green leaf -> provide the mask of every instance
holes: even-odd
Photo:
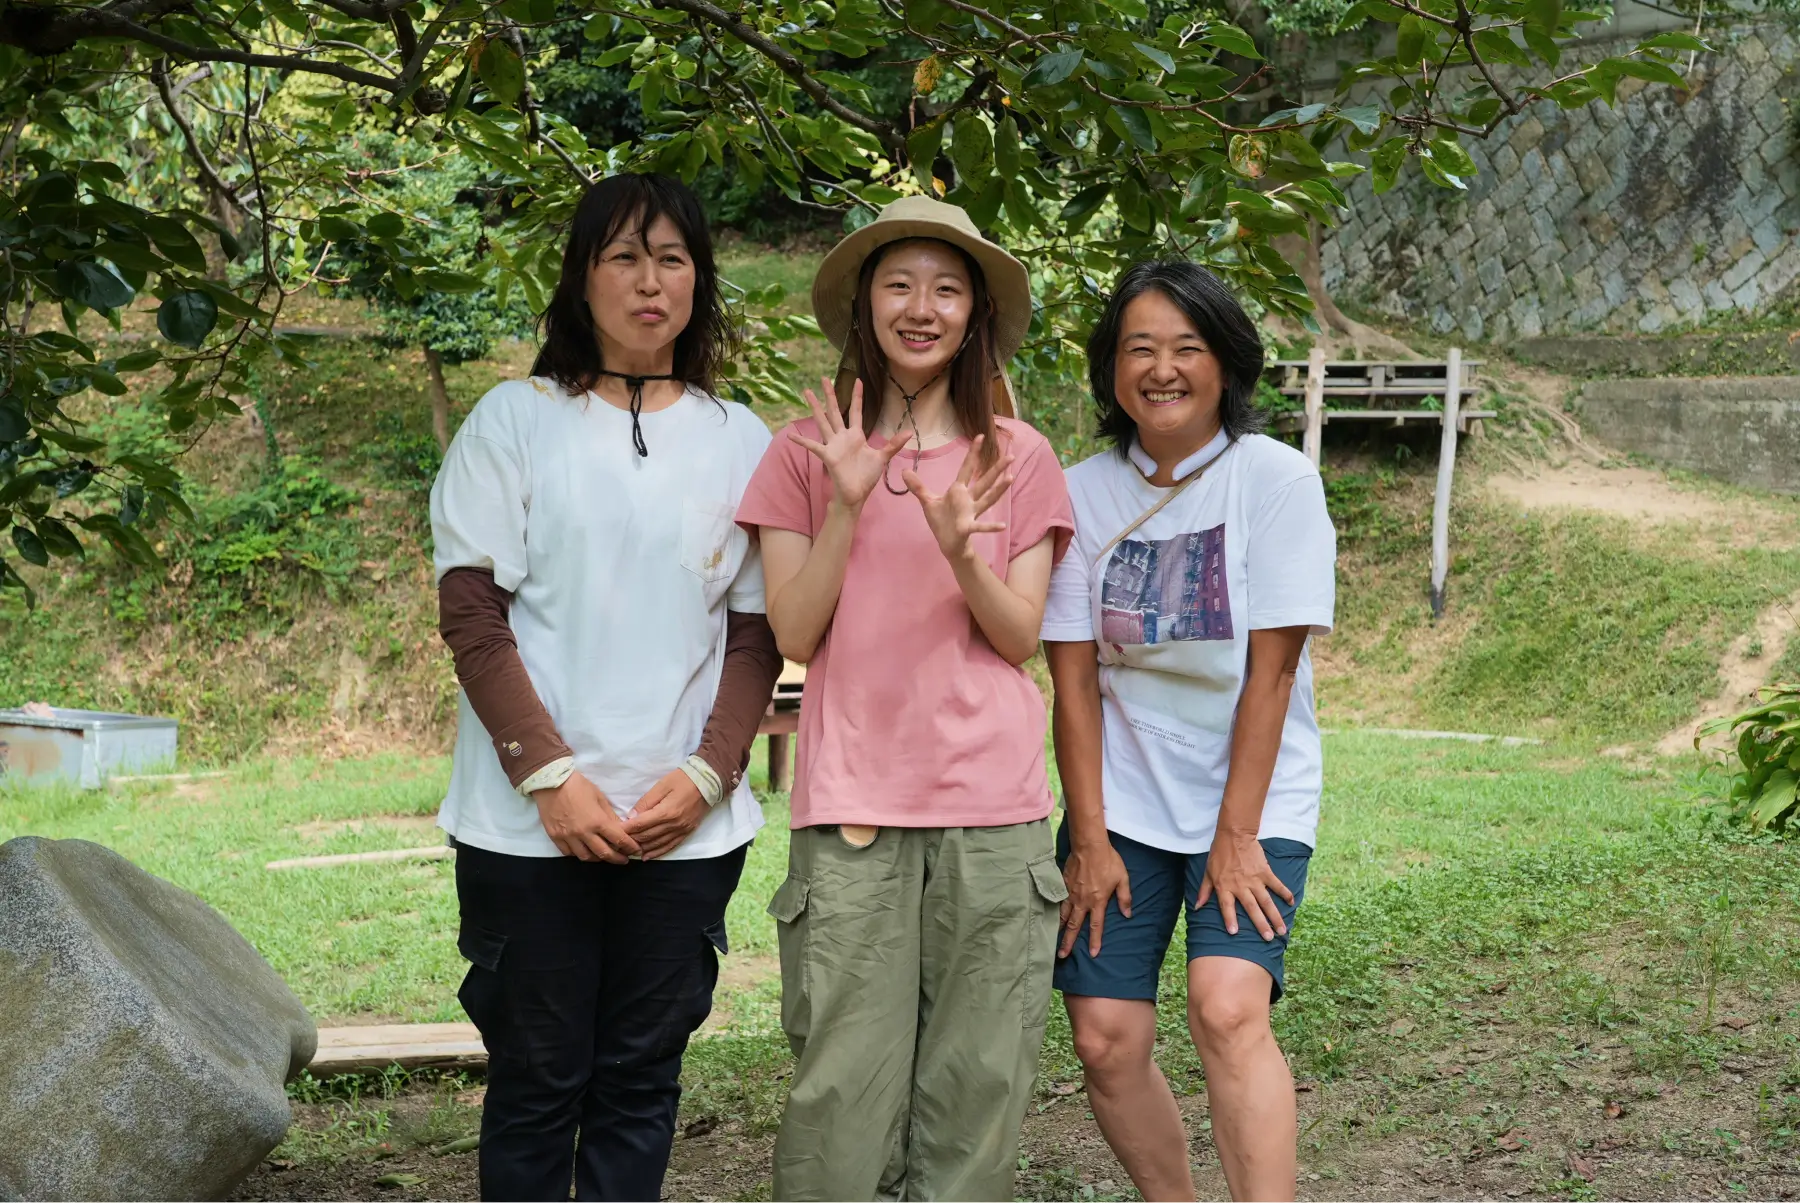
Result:
[[[1037,60],[1021,80],[1021,87],[1025,89],[1054,86],[1070,79],[1082,65],[1085,57],[1083,50],[1078,49],[1046,55]]]
[[[1379,128],[1384,114],[1382,106],[1374,103],[1339,109],[1338,115],[1364,134],[1372,134]]]
[[[1430,142],[1429,147],[1433,158],[1440,168],[1465,182],[1473,178],[1477,170],[1473,160],[1465,149],[1458,143],[1446,137]]]
[[[56,272],[56,285],[62,295],[96,311],[106,312],[122,307],[132,300],[134,292],[120,277],[98,262],[84,260],[60,263]]]
[[[524,66],[518,55],[506,41],[491,37],[483,44],[478,62],[478,75],[491,94],[499,101],[509,106],[516,103],[522,91],[525,79]]]
[[[10,397],[0,398],[0,443],[10,443],[24,438],[30,433],[31,425],[20,404],[16,399]]]
[[[94,248],[94,253],[123,269],[145,272],[162,271],[169,264],[148,246],[106,240]]]
[[[1526,43],[1545,63],[1554,68],[1560,63],[1561,50],[1552,37],[1536,27],[1528,24],[1523,30],[1523,36]]]
[[[1759,829],[1772,823],[1789,808],[1796,806],[1800,790],[1800,776],[1786,767],[1780,767],[1771,774],[1754,801],[1746,817],[1752,829]],[[19,528],[15,527],[15,542]],[[21,555],[26,554],[21,546]]]
[[[1536,29],[1546,35],[1555,35],[1562,16],[1562,0],[1524,0],[1523,13],[1528,28]]]
[[[39,536],[23,525],[15,525],[12,529],[12,540],[20,555],[27,562],[40,567],[48,566],[49,560],[49,553]]]
[[[1060,220],[1070,226],[1072,232],[1077,229],[1104,203],[1112,188],[1111,183],[1100,183],[1088,187],[1077,193],[1064,204],[1059,215]]]
[[[909,162],[922,188],[930,195],[934,195],[932,180],[932,170],[941,146],[944,122],[940,117],[916,127],[907,137],[907,150]]]
[[[1384,193],[1393,187],[1406,154],[1407,146],[1405,137],[1395,137],[1383,143],[1371,153],[1373,191],[1378,194]]]
[[[975,113],[965,112],[958,115],[954,124],[951,147],[951,157],[961,178],[972,183],[986,179],[990,173],[993,160],[993,136],[985,120]]]
[[[1261,60],[1263,56],[1249,35],[1234,25],[1216,24],[1211,26],[1199,37],[1199,41],[1230,53],[1254,60]]]
[[[997,173],[1007,180],[1014,180],[1019,173],[1021,162],[1021,144],[1017,123],[1008,113],[998,120],[994,141],[994,160]]]
[[[199,242],[186,226],[176,219],[160,215],[143,214],[136,217],[136,223],[167,258],[186,270],[197,273],[206,271],[205,254]]]
[[[1402,21],[1398,30],[1395,57],[1400,66],[1408,70],[1417,69],[1422,59],[1429,31],[1426,21],[1409,13]]]
[[[1700,53],[1712,52],[1713,47],[1697,36],[1677,31],[1672,31],[1659,34],[1640,43],[1638,49],[1662,49]]]
[[[1165,50],[1140,42],[1133,42],[1134,48],[1147,59],[1165,72],[1172,74],[1178,69],[1174,60]]]
[[[54,518],[47,516],[34,521],[36,532],[47,551],[52,555],[61,558],[83,555],[83,548],[79,541],[63,523]]]
[[[131,352],[114,360],[114,370],[120,372],[133,372],[142,371],[154,366],[162,360],[161,352],[152,349]]]
[[[164,301],[157,311],[157,327],[167,340],[197,350],[218,321],[218,304],[207,292],[191,290],[178,293]]]
[[[1683,88],[1686,83],[1685,77],[1671,66],[1658,61],[1642,58],[1620,58],[1607,61],[1622,75]]]
[[[393,1187],[418,1185],[424,1181],[420,1176],[408,1173],[390,1173],[379,1177],[374,1180],[376,1186]]]
[[[48,427],[41,427],[38,433],[46,441],[66,451],[77,454],[95,451],[103,447],[104,443],[100,440],[63,431]]]
[[[1140,149],[1150,153],[1157,149],[1157,142],[1146,110],[1133,106],[1114,105],[1109,115],[1108,124]]]
[[[1479,55],[1486,61],[1501,62],[1528,69],[1532,66],[1530,56],[1507,32],[1491,29],[1483,29],[1475,33],[1472,40]]]

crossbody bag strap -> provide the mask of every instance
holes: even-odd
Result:
[[[1095,557],[1093,565],[1098,566],[1113,549],[1158,513],[1191,485],[1195,483],[1230,450],[1229,444],[1226,449],[1200,468],[1174,485],[1160,498],[1108,542]]]

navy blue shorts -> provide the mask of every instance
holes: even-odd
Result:
[[[1107,998],[1156,1000],[1161,969],[1178,915],[1186,915],[1187,960],[1205,956],[1237,957],[1263,966],[1272,977],[1271,1003],[1283,994],[1285,950],[1293,929],[1295,912],[1303,896],[1311,848],[1288,838],[1259,840],[1272,871],[1294,895],[1294,906],[1272,895],[1290,933],[1265,941],[1240,908],[1238,935],[1227,933],[1216,897],[1196,912],[1191,905],[1204,879],[1208,853],[1178,853],[1154,848],[1116,833],[1108,835],[1129,873],[1133,913],[1128,920],[1120,911],[1116,896],[1108,902],[1100,956],[1089,955],[1086,921],[1069,956],[1057,961],[1052,984],[1066,994]],[[1070,840],[1066,818],[1057,835],[1057,857],[1059,866],[1070,857]]]

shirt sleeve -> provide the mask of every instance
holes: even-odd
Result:
[[[1336,535],[1327,510],[1322,479],[1312,472],[1283,486],[1261,503],[1251,518],[1248,540],[1247,594],[1250,630],[1310,625],[1316,635],[1328,633],[1334,624]]]
[[[736,521],[743,527],[769,527],[793,531],[812,537],[816,534],[811,485],[813,456],[790,436],[797,427],[804,434],[813,435],[810,421],[803,421],[789,426],[774,437],[752,476],[739,506]]]
[[[1056,565],[1050,578],[1041,639],[1054,642],[1081,642],[1095,639],[1091,593],[1090,566],[1077,541],[1072,542],[1068,552]]]
[[[1061,563],[1074,530],[1072,507],[1063,469],[1047,439],[1028,428],[1023,432],[1015,432],[1012,441],[1016,458],[1011,470],[1014,478],[1010,487],[1011,509],[1008,526],[1009,560],[1034,546],[1049,534],[1053,539],[1053,563]]]
[[[467,422],[452,442],[432,488],[430,502],[436,579],[456,568],[490,570],[498,588],[515,593],[528,572],[526,521],[530,492],[529,476],[520,453],[496,436],[471,430]]]
[[[737,574],[734,578],[727,594],[727,610],[743,614],[766,614],[766,598],[764,577],[760,554],[760,542],[752,540]]]

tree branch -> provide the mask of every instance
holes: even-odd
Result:
[[[226,199],[248,214],[248,209],[234,187],[225,182],[208,159],[170,84],[166,68],[166,60],[159,59],[151,66],[150,75],[165,108],[182,137],[189,155],[206,187],[215,194]]]
[[[845,104],[809,73],[801,60],[752,27],[706,0],[657,0],[657,6],[683,12],[711,23],[760,54],[796,83],[815,103],[848,124],[878,137],[895,154],[903,151],[904,141],[895,125],[877,119]]]

